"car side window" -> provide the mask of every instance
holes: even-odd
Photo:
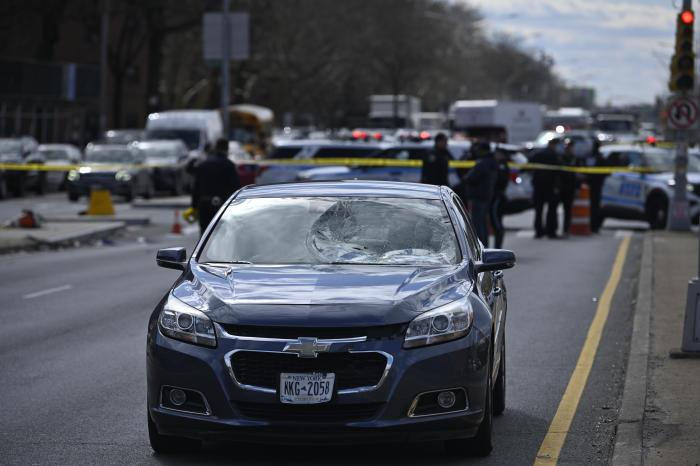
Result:
[[[453,195],[453,201],[456,207],[460,217],[460,220],[463,224],[464,231],[466,232],[466,238],[470,255],[475,260],[480,260],[481,258],[480,246],[476,238],[476,234],[472,227],[470,219],[462,202],[459,196]]]

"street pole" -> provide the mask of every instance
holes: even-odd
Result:
[[[687,194],[687,178],[688,152],[688,130],[684,129],[677,130],[676,146],[675,167],[674,171],[675,187],[671,207],[670,217],[668,227],[671,231],[690,231],[690,221]]]
[[[222,58],[221,67],[222,71],[221,92],[221,103],[220,101],[224,137],[229,140],[229,126],[230,126],[228,109],[230,98],[230,55],[231,37],[230,6],[230,0],[222,0],[222,7],[223,28],[222,41]]]
[[[100,85],[99,108],[99,129],[102,134],[107,130],[107,79],[108,65],[107,61],[108,55],[109,21],[110,0],[102,0],[101,5],[100,47]]]

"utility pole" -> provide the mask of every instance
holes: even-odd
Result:
[[[698,107],[693,98],[695,78],[694,30],[694,14],[691,0],[684,0],[682,10],[677,19],[676,50],[672,60],[670,90],[677,92],[674,103],[670,105],[669,120],[677,129],[677,149],[675,169],[675,189],[669,225],[669,229],[677,231],[690,231],[690,223],[687,196],[686,197],[688,154],[688,130],[698,118]],[[670,352],[671,358],[700,358],[700,262],[698,275],[688,283],[684,325],[681,348]]]
[[[229,139],[229,133],[230,125],[228,108],[230,101],[230,66],[231,42],[230,0],[222,0],[222,19],[223,23],[222,46],[222,54],[221,69],[222,73],[221,88],[221,100],[220,105],[223,124],[223,131],[225,139]]]
[[[694,36],[694,16],[691,0],[683,0],[682,10],[677,18],[675,50],[671,65],[671,79],[669,84],[670,90],[676,92],[677,97],[686,97],[694,91],[695,71]],[[671,202],[668,229],[675,231],[690,231],[690,221],[687,194],[688,136],[688,128],[678,126],[676,136],[675,185],[673,198]],[[675,112],[683,112],[685,107],[679,106]],[[678,117],[682,118],[684,116],[679,114]]]
[[[107,103],[108,51],[110,0],[102,0],[101,5],[100,47],[100,84],[99,107],[99,129],[102,134],[107,130]]]

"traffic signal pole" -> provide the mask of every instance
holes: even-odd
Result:
[[[697,105],[694,101],[695,65],[695,55],[693,50],[694,32],[693,34],[694,18],[691,0],[683,0],[683,6],[677,21],[676,48],[671,67],[670,89],[676,92],[676,100],[687,99],[684,103],[670,106],[669,121],[675,124],[677,129],[677,150],[675,162],[675,187],[668,227],[672,231],[690,231],[690,220],[687,196],[688,128],[696,121],[698,110]],[[700,358],[700,257],[699,255],[698,275],[688,283],[685,315],[681,348],[670,352],[671,358]]]
[[[678,15],[677,24],[675,50],[671,66],[671,79],[669,85],[670,89],[676,92],[676,97],[685,97],[694,92],[695,71],[694,38],[694,14],[692,8],[692,0],[683,0],[682,12]],[[674,231],[690,231],[690,219],[687,195],[688,136],[688,129],[684,127],[679,127],[676,133],[676,147],[675,168],[674,172],[675,184],[674,194],[670,206],[668,229]],[[671,111],[682,112],[683,106]]]
[[[222,0],[222,15],[223,27],[222,42],[221,81],[221,98],[220,103],[223,128],[223,137],[229,140],[230,134],[230,118],[228,108],[230,101],[230,67],[231,45],[231,31],[230,8],[230,0]]]

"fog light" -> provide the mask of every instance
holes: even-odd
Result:
[[[184,391],[179,389],[173,389],[170,391],[169,398],[173,405],[177,406],[181,406],[185,403],[187,399],[186,395]]]
[[[450,391],[443,391],[438,394],[437,401],[440,407],[446,409],[452,408],[455,405],[456,399],[454,392]]]

